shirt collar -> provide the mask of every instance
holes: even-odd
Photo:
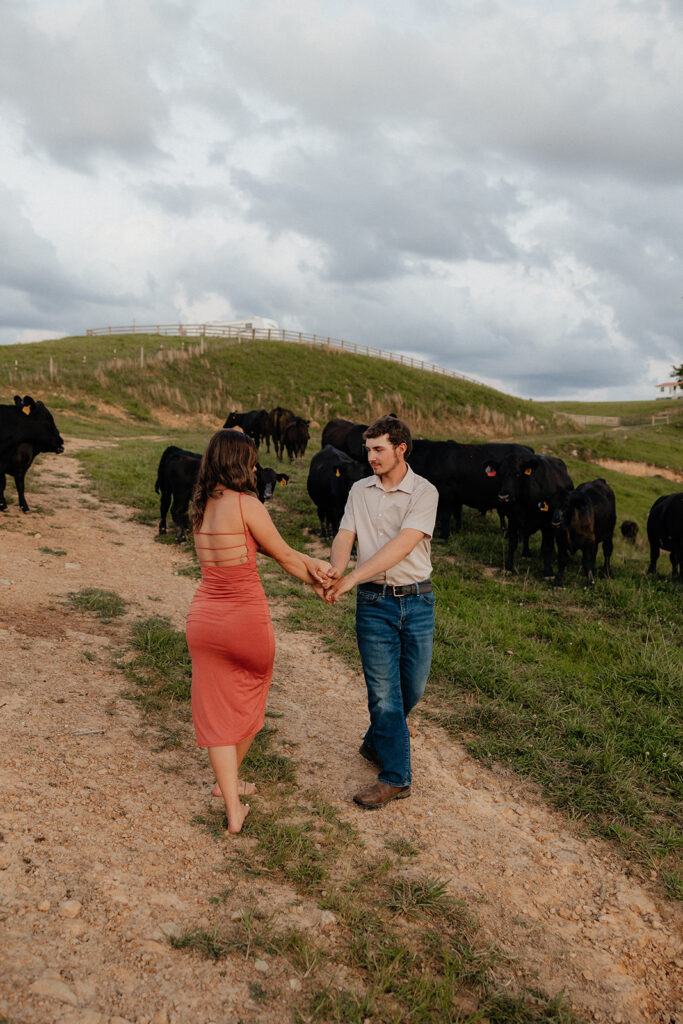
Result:
[[[394,491],[402,491],[408,493],[412,493],[415,487],[415,482],[416,478],[415,474],[409,465],[407,465],[407,472],[401,482],[387,491],[383,488],[378,478],[374,474],[366,480],[366,487],[376,486],[385,493],[390,493]]]

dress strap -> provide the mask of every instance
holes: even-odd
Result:
[[[238,496],[240,513],[242,521],[243,528],[245,539],[248,531],[244,518],[242,504],[242,492],[239,492]]]

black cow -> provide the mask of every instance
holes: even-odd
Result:
[[[364,463],[368,460],[363,434],[367,428],[366,424],[358,423],[341,418],[337,418],[328,422],[322,432],[322,447],[330,445],[345,453],[355,460]]]
[[[287,486],[289,479],[288,474],[279,473],[268,467],[263,468],[257,462],[257,489],[259,500],[264,503],[268,499],[272,497],[276,486]]]
[[[252,410],[245,413],[239,413],[235,411],[230,412],[222,428],[227,429],[238,425],[243,432],[252,438],[258,448],[262,439],[266,441],[266,452],[270,454],[271,421],[268,412],[264,409]]]
[[[15,478],[20,508],[25,512],[29,511],[24,492],[24,477],[35,456],[40,453],[61,453],[64,449],[64,443],[51,414],[44,404],[27,395],[23,399],[16,394],[13,405],[0,405],[0,511],[8,507],[4,495],[7,473]]]
[[[201,454],[181,449],[176,446],[169,446],[164,451],[160,460],[155,488],[157,493],[161,493],[160,508],[159,535],[165,535],[167,531],[166,521],[169,508],[175,526],[177,543],[187,541],[188,511],[201,460]],[[290,478],[285,474],[279,474],[270,468],[263,468],[257,463],[257,491],[259,499],[263,502],[272,496],[276,484],[281,483],[284,487]]]
[[[289,458],[290,464],[296,456],[296,458],[303,457],[310,437],[309,430],[309,425],[310,421],[297,416],[294,420],[288,423],[284,429],[283,436],[283,442]]]
[[[528,554],[528,538],[540,528],[542,536],[541,547],[544,577],[553,576],[552,561],[554,546],[554,536],[552,522],[554,509],[574,487],[563,460],[553,456],[509,454],[499,464],[491,463],[484,469],[485,474],[495,469],[498,474],[499,486],[498,497],[508,515],[508,547],[505,565],[506,571],[514,572],[514,554],[521,535],[524,545],[522,554]]]
[[[270,430],[278,460],[282,458],[284,447],[284,432],[289,423],[293,422],[296,418],[294,411],[278,406],[270,411]]]
[[[430,481],[439,491],[437,519],[441,539],[447,540],[450,534],[450,518],[454,515],[456,530],[461,529],[463,504],[483,513],[497,508],[503,525],[503,513],[498,501],[499,484],[497,470],[493,464],[500,462],[508,455],[527,457],[534,453],[529,446],[506,443],[461,444],[451,440],[447,441],[414,440],[408,461],[413,470]]]
[[[317,508],[323,538],[333,538],[339,527],[351,486],[357,481],[371,473],[369,465],[358,462],[345,453],[327,444],[323,449],[316,453],[311,460],[307,482],[308,493]]]
[[[159,535],[165,535],[167,531],[166,522],[169,507],[175,527],[177,543],[187,541],[188,511],[202,456],[198,453],[182,449],[176,446],[169,446],[164,450],[159,463],[155,491],[160,494],[160,508]]]
[[[603,549],[605,577],[610,578],[610,559],[613,548],[613,536],[616,523],[616,508],[614,492],[602,477],[593,481],[582,483],[575,489],[569,492],[555,505],[552,522],[556,535],[558,554],[558,571],[555,577],[555,586],[560,587],[564,585],[564,570],[570,554],[581,548],[583,569],[586,575],[588,586],[594,587],[598,546],[602,542]]]
[[[626,520],[621,523],[620,528],[622,535],[627,542],[634,544],[636,540],[639,530],[637,523],[633,521]]]
[[[655,573],[656,565],[661,549],[669,551],[673,578],[683,579],[683,491],[659,497],[652,506],[648,515],[647,530],[650,547],[650,563],[647,573]]]

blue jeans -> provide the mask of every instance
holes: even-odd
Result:
[[[370,725],[363,741],[378,754],[383,767],[378,780],[393,786],[405,786],[411,784],[410,738],[406,718],[423,694],[431,666],[434,625],[434,593],[428,593],[401,597],[361,590],[360,586],[357,592],[356,619],[357,640],[367,688]]]

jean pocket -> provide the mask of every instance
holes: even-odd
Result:
[[[429,593],[419,594],[419,600],[429,606],[434,606],[435,602],[435,596],[433,592],[427,592]]]
[[[377,602],[381,595],[377,592],[367,591],[359,589],[357,591],[357,605],[369,605],[377,603]]]

